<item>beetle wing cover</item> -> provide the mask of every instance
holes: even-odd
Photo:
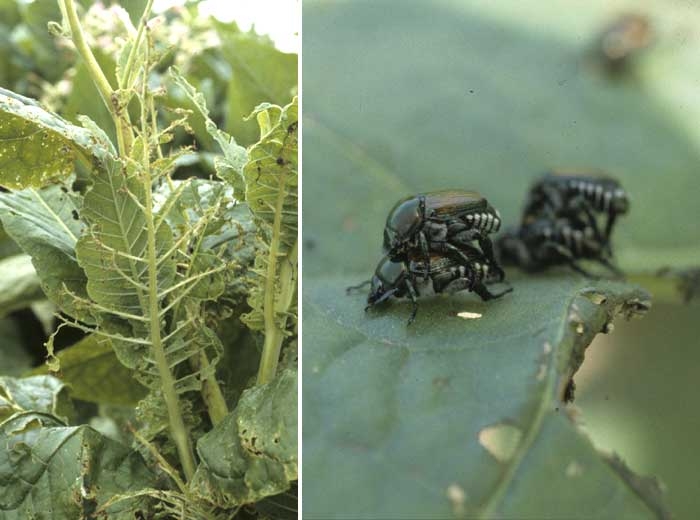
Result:
[[[482,195],[475,191],[457,190],[444,190],[425,194],[426,211],[426,215],[446,219],[459,217],[480,210],[485,210],[488,204],[486,200]]]

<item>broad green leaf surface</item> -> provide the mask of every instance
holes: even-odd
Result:
[[[92,149],[97,143],[87,130],[72,125],[60,117],[45,110],[33,100],[19,96],[0,88],[0,185],[13,189],[44,186],[50,182],[66,179],[73,171],[74,164],[80,155],[90,158]]]
[[[253,31],[246,33],[231,29],[231,25],[217,24],[222,42],[222,51],[231,68],[232,76],[228,84],[227,98],[226,131],[235,137],[237,141],[244,145],[249,145],[257,141],[258,129],[254,120],[243,120],[260,104],[266,102],[285,106],[296,93],[298,60],[297,54],[279,52],[268,37],[258,35]]]
[[[0,316],[4,316],[10,312],[27,307],[34,302],[45,299],[45,297],[31,259],[28,255],[17,255],[0,260]]]
[[[568,276],[514,279],[514,292],[499,300],[484,303],[469,293],[422,299],[416,323],[406,327],[410,304],[395,301],[365,314],[364,295],[345,296],[344,288],[357,280],[349,276],[316,277],[305,284],[304,355],[304,514],[309,518],[440,518],[463,517],[652,518],[652,492],[633,493],[622,476],[607,464],[567,415],[560,401],[570,374],[579,367],[586,346],[618,313],[633,314],[646,308],[646,293],[633,287],[609,282],[595,284]],[[499,430],[502,425],[511,440],[510,447],[499,447]],[[478,319],[464,319],[456,315],[465,310],[483,315]]]
[[[71,88],[59,112],[67,119],[77,123],[79,115],[86,115],[108,134],[111,142],[116,143],[116,132],[112,118],[95,85],[84,62],[80,61],[75,65],[75,73],[72,79]],[[108,78],[116,85],[114,74],[115,65],[112,57],[107,55],[98,48],[94,52],[96,59]]]
[[[16,520],[30,518],[50,518],[63,519],[96,518],[96,511],[115,495],[154,486],[155,479],[139,454],[85,426],[66,427],[51,415],[36,413],[15,414],[0,425],[0,520]],[[128,498],[106,508],[106,518],[117,520],[152,518],[143,498]]]
[[[0,218],[6,231],[32,259],[33,264],[46,296],[62,310],[87,322],[93,321],[90,316],[76,308],[73,299],[66,290],[82,297],[86,297],[86,275],[76,260],[75,245],[85,226],[78,216],[79,202],[76,195],[59,186],[53,186],[39,190],[30,189],[7,193],[0,193]]]
[[[109,340],[90,335],[75,344],[57,353],[56,356],[60,365],[60,371],[57,377],[70,387],[71,396],[84,401],[97,403],[129,406],[134,405],[146,395],[146,389],[135,380],[131,371],[122,365],[117,358]],[[49,373],[47,365],[43,365],[32,372],[36,374],[45,374]]]
[[[55,377],[43,375],[37,375],[23,378],[0,377],[0,423],[16,413],[31,412],[40,412],[52,415],[66,422],[74,415],[73,405],[68,396],[68,388],[65,384]]]
[[[255,386],[243,392],[236,409],[211,431],[199,439],[197,449],[201,461],[192,483],[193,490],[208,500],[223,506],[231,506],[252,503],[265,497],[275,495],[287,490],[297,477],[297,371],[288,369],[280,372],[278,377],[268,384]]]
[[[381,255],[382,232],[387,212],[398,199],[412,193],[448,188],[478,189],[502,212],[506,226],[517,223],[530,183],[551,167],[603,168],[619,178],[632,197],[631,213],[619,220],[612,243],[622,268],[630,274],[654,274],[660,267],[698,265],[700,237],[695,171],[700,143],[671,110],[648,71],[669,57],[657,47],[638,60],[639,71],[614,80],[590,59],[590,48],[602,26],[619,12],[596,1],[573,11],[562,3],[525,2],[509,8],[491,2],[405,1],[307,2],[304,15],[305,55],[304,169],[306,205],[304,211],[304,477],[304,512],[309,518],[408,517],[559,517],[638,518],[665,514],[652,484],[637,491],[624,480],[629,476],[603,458],[566,415],[560,400],[569,377],[583,360],[583,349],[616,313],[647,298],[634,286],[582,280],[563,269],[532,278],[508,271],[515,292],[488,304],[469,294],[421,299],[417,322],[406,328],[410,305],[398,301],[364,314],[365,295],[345,296],[344,288],[370,277]],[[672,78],[691,68],[687,66],[662,69]],[[455,316],[465,310],[483,315],[469,321]]]
[[[2,359],[2,365],[0,369],[2,375],[18,377],[30,369],[35,361],[31,353],[27,351],[23,341],[21,324],[18,320],[10,317],[0,319],[0,336],[3,340],[0,344],[0,359]]]
[[[612,242],[622,268],[630,274],[653,273],[663,266],[687,267],[700,265],[700,239],[697,168],[700,158],[699,106],[695,71],[698,67],[699,41],[679,37],[699,24],[696,6],[674,3],[594,0],[572,10],[568,2],[530,0],[516,4],[483,1],[397,2],[383,1],[307,2],[304,7],[305,43],[305,197],[315,203],[306,205],[304,234],[317,244],[316,252],[305,257],[306,274],[336,271],[369,273],[375,264],[387,211],[397,199],[411,193],[453,187],[478,190],[502,212],[506,226],[517,222],[530,183],[549,168],[601,168],[618,177],[632,198],[631,213],[619,220]],[[616,79],[608,77],[590,58],[590,49],[603,27],[627,8],[650,14],[657,44],[637,60],[630,74]]]

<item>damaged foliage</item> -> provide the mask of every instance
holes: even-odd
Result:
[[[285,108],[264,104],[254,114],[261,126],[260,139],[246,150],[205,115],[206,127],[225,152],[214,160],[224,179],[174,178],[179,168],[201,167],[212,155],[195,151],[186,139],[204,118],[189,109],[204,107],[204,98],[179,73],[166,74],[172,59],[169,28],[149,23],[151,1],[135,26],[120,7],[109,7],[114,24],[96,24],[100,7],[93,7],[84,24],[73,0],[58,0],[63,22],[50,24],[55,36],[76,46],[80,76],[68,74],[66,81],[89,79],[92,85],[74,85],[92,91],[103,103],[94,120],[77,114],[58,89],[46,96],[74,119],[72,123],[34,101],[9,91],[0,90],[0,186],[0,218],[5,229],[28,257],[18,257],[37,272],[25,294],[14,296],[8,306],[35,301],[39,284],[56,312],[57,328],[48,319],[47,371],[73,386],[73,397],[104,405],[134,406],[94,425],[133,423],[133,447],[124,446],[85,425],[67,426],[87,412],[71,413],[65,385],[52,376],[40,375],[0,383],[0,429],[6,456],[0,463],[0,518],[51,510],[59,519],[107,515],[111,518],[228,518],[241,507],[287,491],[296,479],[296,363],[275,371],[283,346],[294,341],[296,284],[296,101]],[[235,467],[251,466],[244,481],[248,491],[203,483],[213,481],[211,464],[223,457]],[[258,376],[244,371],[233,372],[220,361],[258,355],[248,344],[264,344]],[[242,433],[239,449],[204,440],[217,435],[228,436],[235,421],[244,419],[256,436],[252,441]],[[60,336],[71,327],[85,338],[58,353]],[[271,315],[264,328],[243,316],[247,312]],[[178,63],[189,69],[197,51],[185,46],[190,55]],[[185,104],[172,95],[177,83],[185,87]],[[253,181],[246,174],[252,167],[265,173]],[[50,480],[66,458],[59,483]],[[207,34],[195,16],[189,20],[201,34]],[[255,208],[245,199],[255,192]],[[268,447],[258,452],[249,444]]]

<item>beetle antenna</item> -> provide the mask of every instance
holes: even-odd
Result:
[[[350,286],[346,288],[346,294],[351,294],[355,291],[359,290],[368,285],[371,283],[371,280],[366,280],[359,284],[352,286]]]

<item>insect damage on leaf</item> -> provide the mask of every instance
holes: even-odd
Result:
[[[52,181],[65,179],[72,173],[75,161],[81,156],[89,158],[95,145],[90,138],[90,133],[82,128],[72,125],[60,117],[45,110],[37,103],[32,100],[14,95],[3,89],[0,93],[0,185],[14,189],[43,186]]]

